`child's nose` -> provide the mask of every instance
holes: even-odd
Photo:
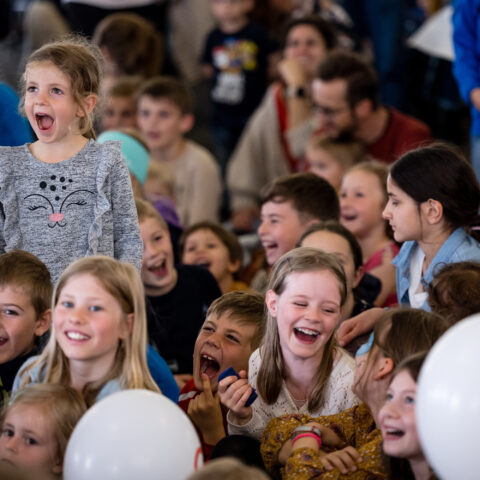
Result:
[[[6,448],[10,451],[16,452],[18,451],[18,447],[19,437],[16,435],[12,435],[14,436],[8,437],[6,444]]]
[[[261,221],[260,225],[259,226],[257,231],[258,235],[261,235],[267,233],[268,229],[266,223],[267,222]]]
[[[221,335],[219,333],[215,332],[209,336],[207,342],[211,345],[215,346],[215,347],[219,348],[220,344]]]

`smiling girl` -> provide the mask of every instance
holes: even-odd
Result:
[[[0,160],[2,164],[0,175],[0,252],[21,249],[33,253],[45,263],[55,281],[72,260],[89,255],[106,255],[141,266],[142,245],[134,205],[128,169],[121,153],[119,142],[107,142],[102,145],[94,141],[93,112],[96,105],[100,86],[101,72],[98,50],[81,38],[76,38],[44,45],[29,57],[23,77],[23,109],[37,138],[36,142],[16,147],[0,147]]]
[[[262,346],[253,353],[249,361],[248,381],[246,371],[241,371],[239,380],[233,376],[226,377],[219,384],[220,401],[230,410],[227,416],[229,424],[229,433],[242,433],[259,439],[268,421],[277,416],[288,413],[305,413],[317,415],[334,414],[359,402],[351,390],[354,374],[354,361],[346,352],[336,346],[333,333],[341,318],[347,288],[344,272],[336,257],[312,248],[296,248],[282,256],[274,265],[266,298],[266,305],[268,310],[266,331]],[[254,387],[260,396],[250,407],[245,404]]]
[[[146,319],[143,286],[139,275],[133,266],[105,257],[95,256],[78,260],[69,266],[62,275],[55,289],[53,300],[53,329],[49,341],[42,354],[27,361],[15,380],[13,390],[29,383],[57,383],[70,386],[82,393],[88,406],[108,395],[124,389],[142,388],[159,391],[150,375],[146,361]]]
[[[422,352],[407,358],[399,364],[393,374],[386,396],[386,401],[379,413],[379,418],[383,441],[383,452],[387,455],[386,462],[389,472],[389,479],[436,480],[423,452],[418,435],[415,413],[415,408],[418,378],[421,368],[428,352]]]

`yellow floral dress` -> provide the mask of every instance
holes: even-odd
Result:
[[[350,480],[376,480],[385,479],[387,475],[381,459],[381,447],[382,439],[380,431],[376,427],[371,413],[367,404],[363,403],[337,414],[315,418],[307,415],[290,414],[276,418],[269,422],[263,434],[261,446],[261,452],[266,468],[275,478],[302,480],[312,479],[331,480],[341,479]],[[310,448],[300,448],[291,453],[283,469],[277,462],[278,453],[283,445],[290,437],[295,427],[314,421],[333,430],[346,444],[355,448],[362,457],[362,461],[358,464],[355,472],[343,474],[337,469],[326,471],[322,465],[320,452]]]

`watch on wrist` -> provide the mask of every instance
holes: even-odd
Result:
[[[286,96],[292,98],[306,98],[307,96],[306,88],[302,86],[287,86],[286,91]]]
[[[295,428],[292,433],[291,438],[292,440],[298,435],[305,433],[311,433],[317,436],[321,439],[322,435],[321,431],[318,427],[312,426],[301,425],[301,426]]]

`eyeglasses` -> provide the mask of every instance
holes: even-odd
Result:
[[[318,104],[314,104],[314,110],[316,114],[322,115],[328,118],[329,119],[331,119],[337,115],[345,111],[350,110],[350,107],[347,106],[339,108],[333,109],[335,108],[326,107]]]

